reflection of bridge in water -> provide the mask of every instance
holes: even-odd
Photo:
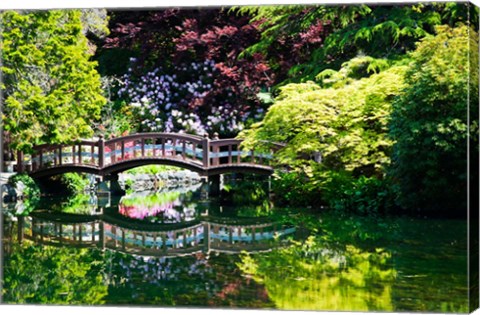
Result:
[[[287,236],[299,236],[296,227],[274,222],[254,222],[250,219],[245,220],[208,217],[185,224],[166,224],[154,226],[135,225],[128,227],[105,215],[99,216],[85,216],[63,214],[59,215],[41,214],[25,217],[19,217],[18,228],[18,238],[21,243],[25,239],[31,240],[39,244],[55,246],[86,247],[94,247],[147,256],[179,256],[202,252],[207,253],[211,252],[238,253],[242,251],[251,252],[267,251],[284,243]]]

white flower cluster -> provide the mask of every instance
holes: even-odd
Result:
[[[236,96],[226,90],[224,99],[218,96],[212,97],[212,91],[217,70],[214,60],[207,60],[201,63],[192,63],[178,67],[174,70],[175,74],[169,74],[161,68],[157,68],[140,76],[135,75],[131,66],[128,73],[121,78],[122,85],[118,91],[118,96],[127,100],[140,120],[140,131],[184,132],[202,135],[206,132],[210,133],[214,130],[236,132],[242,130],[246,115],[241,116],[229,101]],[[136,59],[132,58],[130,62],[135,63]]]

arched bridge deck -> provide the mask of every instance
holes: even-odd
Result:
[[[242,139],[212,139],[186,134],[164,133],[141,133],[107,140],[101,138],[97,141],[83,141],[70,145],[42,145],[34,147],[33,154],[25,156],[20,152],[17,159],[17,171],[22,172],[26,171],[29,175],[35,178],[46,177],[62,173],[73,172],[89,173],[103,176],[116,173],[139,166],[151,164],[161,164],[181,167],[195,171],[203,176],[216,175],[231,172],[244,172],[266,174],[272,173],[273,169],[270,164],[273,153],[282,148],[281,144],[271,143],[269,152],[245,151],[241,150]]]

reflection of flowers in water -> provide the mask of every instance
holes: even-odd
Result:
[[[166,204],[153,206],[149,207],[150,206],[136,205],[126,206],[122,204],[119,205],[119,213],[130,218],[139,219],[145,219],[149,217],[156,216],[162,214],[165,221],[177,222],[181,222],[181,213],[174,208],[175,202],[171,202]]]
[[[130,218],[144,220],[148,220],[154,222],[159,221],[165,223],[175,223],[189,221],[195,219],[195,204],[191,204],[185,205],[185,202],[180,194],[175,192],[154,194],[143,196],[138,196],[128,197],[121,200],[119,206],[119,213]]]
[[[263,285],[242,276],[235,263],[239,260],[233,255],[223,255],[210,257],[204,253],[199,252],[192,255],[168,258],[164,257],[145,257],[134,255],[128,255],[115,253],[111,262],[114,269],[109,278],[110,290],[127,299],[140,300],[142,304],[198,306],[238,306],[258,308],[269,301],[268,294]],[[268,306],[272,308],[271,302]]]
[[[205,279],[206,275],[212,272],[212,268],[209,264],[204,254],[198,253],[195,255],[178,258],[154,257],[137,256],[133,255],[118,259],[118,265],[122,271],[123,279],[132,287],[138,286],[138,279],[143,283],[148,283],[152,285],[158,285],[163,282],[176,281],[181,280],[182,275],[186,275],[194,277],[198,279]]]

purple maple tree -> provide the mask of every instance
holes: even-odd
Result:
[[[290,68],[304,60],[310,47],[321,45],[324,32],[324,24],[318,21],[296,33],[281,33],[264,52],[244,53],[250,47],[261,40],[261,25],[263,21],[252,21],[251,16],[240,14],[235,10],[223,8],[185,9],[172,8],[152,11],[110,11],[110,35],[104,42],[103,51],[110,49],[122,49],[128,51],[134,62],[129,63],[128,70],[123,75],[117,96],[134,105],[138,123],[137,129],[141,131],[181,131],[197,133],[210,132],[219,132],[221,136],[234,136],[249,124],[262,118],[268,106],[259,96],[260,92],[270,92],[272,87],[285,79]]]

